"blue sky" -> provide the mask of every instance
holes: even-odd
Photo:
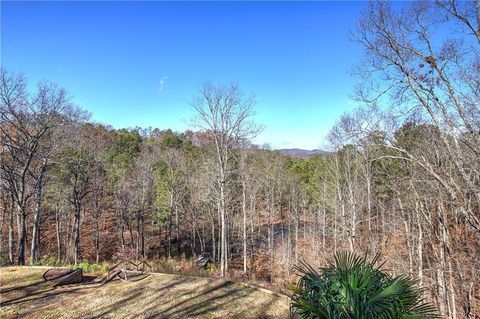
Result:
[[[260,144],[268,143],[274,148],[287,148],[296,147],[310,149],[324,146],[325,136],[336,119],[344,112],[352,109],[354,104],[349,98],[357,81],[350,76],[350,68],[360,60],[361,48],[348,37],[365,2],[143,2],[66,2],[9,2],[1,1],[1,64],[10,71],[23,72],[33,85],[43,79],[55,82],[69,91],[77,104],[90,111],[95,121],[110,124],[117,128],[134,126],[166,128],[182,131],[188,128],[192,112],[190,102],[203,82],[222,83],[236,81],[245,92],[255,94],[257,101],[255,120],[265,126],[265,131],[254,141]]]

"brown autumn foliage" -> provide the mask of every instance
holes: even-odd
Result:
[[[244,97],[236,86],[205,86],[195,103],[198,114],[195,130],[182,133],[156,129],[116,129],[90,122],[73,107],[62,91],[53,86],[43,86],[40,92],[29,94],[21,77],[2,70],[0,127],[1,147],[0,244],[2,264],[40,263],[55,260],[59,263],[116,261],[124,259],[149,259],[158,271],[203,275],[220,275],[239,280],[256,280],[270,287],[284,291],[287,283],[296,280],[294,266],[303,260],[320,267],[337,251],[346,250],[373,254],[381,252],[387,269],[396,274],[406,273],[417,278],[420,285],[426,288],[425,297],[434,303],[444,318],[480,318],[480,162],[478,56],[479,33],[472,26],[479,9],[473,2],[436,1],[411,3],[396,11],[387,2],[373,2],[368,5],[353,33],[355,38],[365,50],[365,60],[354,70],[364,80],[356,92],[359,108],[341,117],[329,133],[329,152],[304,159],[286,156],[251,144],[250,138],[259,128],[249,122],[255,101]],[[468,32],[447,35],[472,38],[461,48],[453,45],[450,38],[430,38],[429,28],[452,25]],[[208,251],[217,264],[209,271],[195,269],[193,257]],[[35,93],[53,97],[48,105],[36,106]],[[239,103],[208,105],[212,96]],[[244,124],[225,131],[223,125],[237,123],[236,119]],[[213,118],[227,121],[218,124]]]

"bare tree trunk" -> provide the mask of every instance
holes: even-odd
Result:
[[[413,273],[413,252],[414,250],[412,246],[411,221],[410,215],[405,213],[404,207],[400,196],[397,198],[400,210],[400,215],[403,216],[408,216],[408,218],[404,219],[405,237],[408,251],[409,261],[409,274],[412,275]]]
[[[197,235],[199,239],[200,245],[200,251],[201,253],[205,252],[205,228],[203,224],[202,223],[202,227],[201,236],[198,228],[197,231]]]
[[[36,196],[34,214],[33,228],[31,245],[30,264],[33,266],[38,258],[38,251],[39,233],[41,209],[41,195],[37,193]],[[41,192],[41,190],[40,190],[36,192]]]
[[[216,246],[215,229],[215,221],[212,217],[211,233],[212,237],[212,258],[215,262],[216,260]]]
[[[250,257],[251,261],[250,263],[252,268],[253,268],[254,256],[254,249],[255,241],[254,236],[255,234],[254,229],[253,214],[256,209],[255,206],[255,197],[252,191],[252,195],[250,197],[250,247]]]
[[[59,263],[61,260],[61,243],[60,224],[60,218],[57,205],[56,207],[55,205],[55,214],[56,228],[56,232],[57,250],[57,259]]]
[[[8,227],[9,225],[8,232],[8,246],[9,262],[12,266],[14,263],[14,212],[14,208],[15,206],[13,194],[11,197],[11,201],[9,211],[9,220]]]
[[[221,243],[222,238],[221,233],[222,229],[221,228],[221,214],[220,209],[221,211],[220,204],[218,201],[217,205],[218,223],[219,232],[217,248],[217,259],[220,259],[221,253],[222,241]],[[221,260],[220,261],[221,263]]]
[[[172,222],[174,207],[174,197],[173,192],[171,192],[170,197],[169,213],[168,218],[168,250],[167,254],[168,258],[171,258],[171,252],[172,232]]]
[[[295,262],[297,265],[298,261],[298,249],[299,231],[299,221],[298,210],[296,209],[295,226]]]
[[[345,204],[342,196],[342,192],[340,184],[340,169],[339,165],[338,154],[336,154],[335,159],[335,176],[336,182],[337,198],[338,202],[341,206],[342,218],[345,219]],[[337,214],[335,214],[334,237],[334,251],[336,254],[337,248]]]
[[[176,205],[175,206],[175,218],[176,236],[176,243],[177,253],[179,257],[180,255],[180,239],[179,235],[180,231],[179,226],[179,218],[178,209]]]
[[[334,235],[333,233],[334,241],[334,254],[336,254],[337,250],[337,219],[338,211],[337,207],[338,203],[338,198],[336,193],[335,196],[335,200],[336,206],[335,204],[334,221]]]
[[[99,244],[100,240],[99,229],[99,216],[98,212],[97,212],[95,220],[95,248],[96,260],[96,264],[100,263],[99,262]]]
[[[164,248],[167,259],[168,257],[168,224],[169,223],[165,224],[165,235]]]
[[[140,213],[138,210],[136,216],[137,221],[136,226],[136,232],[135,249],[135,259],[137,260],[140,253]]]
[[[273,280],[273,272],[275,259],[274,234],[274,226],[272,216],[274,212],[275,206],[275,196],[272,191],[272,201],[271,208],[269,216],[270,232],[270,271],[272,274],[270,277],[270,281],[272,284]]]
[[[450,254],[450,244],[448,224],[448,217],[446,213],[445,208],[440,203],[439,208],[441,215],[440,221],[441,233],[440,237],[441,247],[443,251],[441,265],[444,271],[442,272],[444,280],[443,280],[445,287],[445,292],[446,294],[445,299],[448,309],[448,313],[451,319],[457,319],[456,310],[456,298],[455,291],[453,287],[454,278],[452,274],[453,272],[451,261],[452,257]]]
[[[130,247],[132,250],[135,249],[135,244],[134,239],[135,239],[133,234],[132,225],[130,225],[134,222],[132,221],[125,220],[127,221],[125,222],[129,233],[130,239]]]
[[[226,222],[226,212],[225,202],[226,204],[225,197],[225,178],[222,171],[220,186],[220,206],[221,228],[221,237],[220,260],[220,273],[223,278],[225,275],[227,261],[226,240],[227,242],[226,231],[227,227]]]
[[[161,238],[162,228],[160,224],[158,226],[158,236],[159,240],[158,247],[158,257],[160,258],[162,257],[161,252]]]
[[[454,285],[455,280],[453,276],[454,268],[453,270],[451,259],[451,255],[447,262],[448,268],[448,282],[450,299],[451,308],[450,306],[451,312],[451,318],[453,319],[457,319],[456,306],[456,294],[455,290]]]
[[[409,263],[409,274],[412,275],[413,273],[413,251],[411,241],[411,235],[412,235],[410,230],[409,223],[407,220],[404,220],[405,234],[406,238],[406,242],[408,251]]]
[[[41,170],[36,183],[35,203],[34,218],[31,247],[31,255],[30,264],[34,265],[39,256],[39,251],[40,231],[41,209],[42,202],[43,180],[44,174],[46,170],[47,164],[47,160],[45,159],[42,164]]]
[[[438,297],[438,301],[440,316],[443,318],[447,318],[446,309],[445,304],[446,306],[446,299],[445,284],[442,271],[442,268],[438,267],[440,268],[437,268],[437,285]]]
[[[418,273],[419,285],[423,287],[423,231],[421,221],[421,216],[418,211],[419,209],[423,209],[423,205],[420,204],[420,207],[418,207],[418,203],[416,203],[416,214],[417,212],[416,220],[417,218],[418,238],[417,251],[418,259]]]
[[[287,277],[289,281],[290,279],[291,259],[291,240],[292,242],[291,235],[291,220],[289,217],[288,224],[288,233],[287,237],[288,241],[287,250]]]
[[[141,230],[140,228],[141,236],[141,240],[140,244],[141,250],[140,250],[142,258],[143,259],[145,259],[145,228],[144,215],[142,211],[141,222]]]
[[[242,202],[243,222],[243,269],[245,275],[247,272],[247,229],[246,202],[246,184],[244,179],[242,182]]]
[[[81,205],[77,202],[76,201],[75,208],[75,225],[74,246],[74,263],[76,266],[78,262],[80,257],[80,231]]]
[[[18,240],[18,264],[21,265],[25,265],[25,257],[26,235],[26,218],[24,210],[24,208],[19,205],[18,204],[17,211],[17,216]]]
[[[122,251],[126,250],[125,249],[125,243],[124,232],[125,228],[124,217],[124,213],[123,208],[120,208],[119,218],[120,222],[119,228],[120,242]]]
[[[224,243],[225,253],[225,272],[229,271],[228,270],[228,262],[230,245],[229,244],[229,235],[230,237],[229,229],[227,209],[227,203],[225,203],[225,239]]]
[[[445,262],[446,256],[445,257],[447,246],[446,248],[445,233],[445,226],[441,220],[439,227],[439,233],[438,237],[439,241],[439,265],[437,269],[437,283],[438,287],[439,303],[440,315],[445,318],[449,316],[448,310],[449,306],[446,288],[446,282],[445,278],[446,270],[446,266]],[[442,210],[440,209],[441,204],[438,205],[438,210]]]
[[[192,226],[192,243],[191,247],[192,251],[192,256],[195,257],[196,255],[196,230],[195,223],[193,223]]]
[[[326,183],[327,182],[323,181],[323,201],[322,208],[323,216],[322,235],[322,243],[323,253],[327,252],[326,251],[326,202],[325,204],[326,198]]]
[[[348,189],[348,201],[350,202],[351,218],[349,222],[349,235],[348,239],[351,253],[355,251],[356,232],[357,216],[357,208],[354,188],[356,183],[357,175],[357,166],[358,161],[352,163],[351,155],[347,155],[346,167],[347,171],[346,173],[347,177]],[[351,172],[352,168],[354,170],[353,177]]]
[[[367,155],[365,155],[365,167],[366,167],[365,171],[367,186],[367,211],[368,227],[368,231],[371,232],[371,221],[372,211],[371,213],[372,207],[372,197],[371,193],[372,193],[371,179],[370,162]]]

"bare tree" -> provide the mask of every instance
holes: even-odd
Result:
[[[47,176],[47,171],[51,168],[53,164],[51,160],[65,145],[67,137],[71,134],[71,130],[74,129],[73,122],[81,123],[88,117],[87,113],[72,105],[65,91],[50,83],[40,83],[38,91],[36,101],[38,105],[33,115],[36,122],[44,122],[43,127],[48,125],[48,129],[39,144],[34,164],[29,172],[34,182],[35,202],[31,248],[31,265],[35,263],[39,256],[41,220],[42,216],[42,207],[44,188]]]
[[[437,179],[448,193],[460,213],[480,237],[480,218],[471,207],[470,199],[478,205],[480,201],[480,191],[478,183],[478,159],[480,146],[479,105],[480,100],[478,76],[478,18],[479,6],[478,1],[459,2],[455,1],[413,2],[398,10],[393,10],[388,2],[371,2],[364,12],[355,32],[355,37],[365,48],[365,59],[356,70],[365,80],[357,92],[357,99],[370,105],[390,104],[398,122],[402,122],[413,116],[421,118],[438,129],[441,147],[455,167],[454,175],[448,175],[439,165],[426,161],[425,157],[397,148],[401,157],[416,163]],[[448,36],[437,31],[440,27],[451,31]]]
[[[194,99],[191,104],[196,113],[196,116],[193,124],[198,128],[211,134],[215,145],[217,161],[217,182],[219,189],[219,196],[218,200],[220,209],[221,224],[220,259],[220,267],[221,275],[224,276],[227,268],[227,226],[226,219],[227,215],[226,194],[226,184],[230,177],[231,169],[229,161],[233,155],[233,151],[243,145],[243,142],[256,136],[260,131],[259,126],[252,122],[253,110],[255,103],[254,98],[245,96],[239,89],[237,85],[221,86],[214,86],[206,83],[200,90],[200,95]]]
[[[17,210],[19,244],[18,261],[21,265],[25,264],[26,220],[28,214],[27,205],[30,198],[35,194],[36,208],[35,207],[32,252],[32,263],[37,255],[37,248],[43,184],[43,179],[51,151],[42,152],[42,147],[53,129],[61,123],[62,117],[66,110],[71,109],[68,96],[64,90],[48,83],[40,83],[36,94],[32,96],[28,95],[25,89],[27,81],[21,76],[9,73],[2,68],[0,76],[0,131],[2,148],[7,151],[1,163],[2,173],[4,184],[13,196]]]
[[[59,183],[68,189],[69,195],[68,199],[74,210],[73,237],[73,251],[72,255],[74,264],[78,263],[80,255],[81,216],[85,201],[86,196],[92,191],[91,178],[92,180],[92,170],[94,167],[94,158],[90,150],[80,144],[76,143],[74,147],[68,147],[63,150],[62,158],[62,162],[57,168],[57,176]]]
[[[162,151],[160,156],[161,162],[161,166],[158,170],[157,189],[157,196],[164,197],[162,202],[167,203],[166,207],[167,215],[167,242],[167,255],[170,259],[171,255],[172,232],[173,228],[173,218],[180,201],[185,194],[186,172],[186,161],[183,153],[177,149],[169,148]]]

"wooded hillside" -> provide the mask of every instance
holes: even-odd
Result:
[[[477,317],[480,311],[480,72],[478,2],[416,2],[401,10],[393,10],[387,2],[373,3],[365,9],[354,36],[365,49],[365,59],[354,71],[365,80],[355,93],[360,107],[339,119],[329,134],[329,152],[304,159],[286,156],[250,143],[262,127],[252,122],[256,99],[245,94],[235,85],[204,85],[192,103],[192,130],[183,132],[160,129],[116,129],[90,121],[88,115],[72,101],[66,91],[52,84],[40,83],[36,91],[29,93],[24,76],[2,70],[0,81],[1,192],[0,201],[1,264],[34,264],[45,258],[74,263],[86,260],[96,263],[124,258],[189,258],[208,251],[224,276],[241,276],[267,281],[282,288],[294,278],[293,267],[302,259],[321,266],[335,251],[381,252],[391,272],[413,274],[426,289],[426,296],[436,304],[443,318]],[[458,30],[432,39],[435,29],[448,27]]]

